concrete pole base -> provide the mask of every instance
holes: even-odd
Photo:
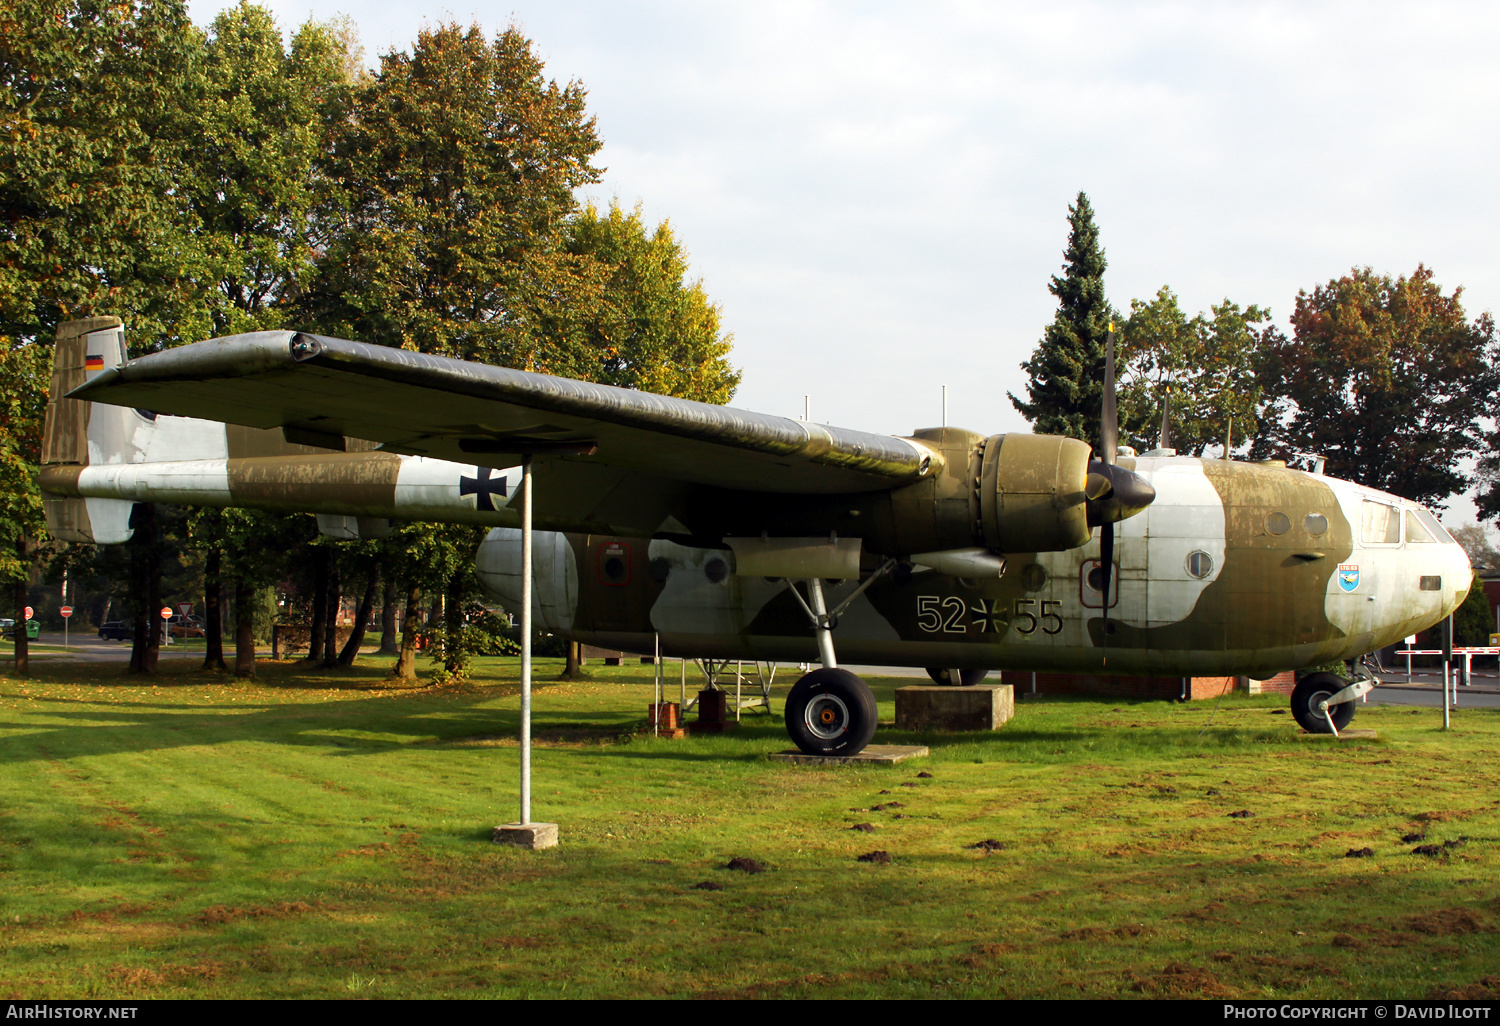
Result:
[[[559,842],[559,832],[557,823],[532,823],[526,824],[512,823],[493,827],[492,843],[501,844],[509,844],[533,850],[555,847]]]

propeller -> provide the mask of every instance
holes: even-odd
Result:
[[[1117,465],[1118,443],[1118,424],[1116,390],[1114,324],[1110,323],[1107,337],[1099,444],[1096,459],[1089,464],[1085,484],[1086,510],[1089,527],[1100,527],[1100,554],[1104,616],[1104,640],[1101,646],[1107,665],[1108,609],[1113,580],[1115,537],[1115,524],[1144,510],[1156,497],[1155,489],[1146,479],[1133,471]]]

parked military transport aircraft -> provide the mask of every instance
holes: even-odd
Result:
[[[977,671],[1000,668],[1121,674],[1270,676],[1281,671],[1358,658],[1440,621],[1464,599],[1472,579],[1465,554],[1424,507],[1362,486],[1272,464],[1177,456],[1166,449],[1115,458],[1112,365],[1098,461],[1084,442],[1062,437],[927,428],[907,437],[882,436],[583,382],[282,330],[213,339],[128,361],[117,320],[95,319],[59,336],[41,482],[54,535],[104,543],[127,540],[130,504],[145,501],[316,512],[325,534],[366,537],[395,519],[491,524],[478,555],[478,578],[489,594],[515,613],[520,597],[519,456],[535,458],[535,615],[551,631],[594,645],[675,656],[822,662],[794,685],[785,705],[788,732],[805,752],[856,753],[870,741],[877,723],[873,695],[836,657],[854,662]],[[1315,673],[1300,681],[1291,704],[1304,729],[1327,732],[1346,726],[1369,683]]]

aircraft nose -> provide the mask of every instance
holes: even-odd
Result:
[[[1091,527],[1120,521],[1144,511],[1155,499],[1156,491],[1151,483],[1142,476],[1119,465],[1095,461],[1089,464],[1086,485],[1088,523]]]

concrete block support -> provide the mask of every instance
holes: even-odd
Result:
[[[533,850],[549,848],[557,845],[559,840],[558,825],[554,823],[512,823],[494,827],[492,838],[492,843],[513,845]]]
[[[896,727],[901,730],[989,731],[998,729],[1014,716],[1013,686],[1001,684],[966,687],[942,686],[910,686],[897,689],[895,693]]]

